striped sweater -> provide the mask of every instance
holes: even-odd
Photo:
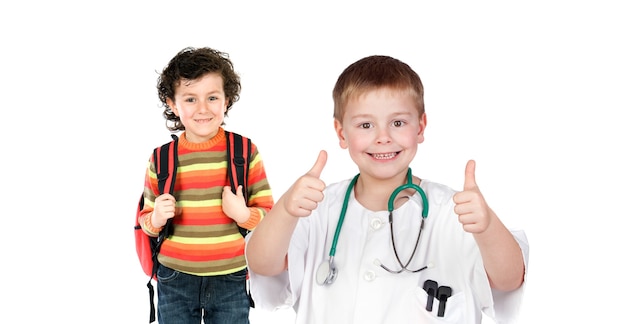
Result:
[[[173,234],[163,242],[158,259],[161,264],[181,272],[201,276],[223,275],[240,271],[246,267],[244,252],[245,242],[239,231],[237,224],[223,212],[221,207],[223,186],[228,185],[226,140],[224,129],[220,128],[216,136],[204,143],[192,143],[187,141],[184,133],[179,137],[178,152],[178,167],[174,191],[176,202],[176,215],[173,220]],[[262,159],[255,144],[252,142],[248,180],[248,204],[251,214],[248,222],[238,224],[246,229],[253,229],[274,204],[271,190],[266,175]],[[151,156],[146,173],[144,195],[145,202],[142,216],[152,212],[154,207],[155,195],[158,191],[154,160]]]

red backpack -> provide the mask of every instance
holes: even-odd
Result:
[[[172,232],[172,218],[168,221],[157,237],[150,237],[142,230],[139,220],[144,204],[143,192],[137,207],[134,230],[136,250],[143,272],[150,277],[147,285],[149,290],[150,306],[150,323],[155,322],[154,288],[152,284],[152,279],[157,280],[156,274],[159,263],[157,259],[161,245],[166,237],[170,236]],[[249,163],[248,159],[251,149],[251,140],[236,133],[225,131],[227,144],[227,154],[229,158],[227,169],[230,185],[235,194],[239,184],[241,186],[247,203],[247,182]],[[166,193],[173,194],[178,163],[178,137],[172,133],[173,140],[154,149],[153,158],[157,174],[159,194]],[[240,233],[244,236],[248,234],[249,230],[239,226]],[[254,304],[249,293],[248,293],[252,308]]]

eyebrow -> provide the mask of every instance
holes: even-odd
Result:
[[[184,91],[183,91],[179,94],[182,96],[197,96],[198,94],[194,92]],[[208,95],[222,94],[225,94],[223,90],[216,90],[205,93]]]

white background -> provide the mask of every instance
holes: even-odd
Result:
[[[461,189],[466,160],[477,160],[477,181],[488,201],[509,227],[525,229],[530,242],[530,266],[520,323],[612,322],[623,317],[625,274],[624,195],[625,170],[623,113],[626,106],[625,13],[618,1],[416,1],[411,5],[393,1],[320,2],[234,1],[36,1],[26,2],[4,1],[0,6],[2,123],[5,127],[2,154],[2,184],[1,287],[0,322],[32,322],[50,319],[68,323],[147,323],[147,288],[134,251],[133,220],[147,159],[153,147],[169,140],[156,93],[157,72],[184,46],[210,46],[229,53],[242,79],[243,93],[226,120],[227,128],[248,135],[259,146],[276,199],[313,164],[320,148],[329,151],[329,160],[322,177],[328,183],[353,176],[357,172],[346,152],[340,149],[332,127],[331,90],[338,75],[350,62],[375,53],[394,56],[411,65],[423,79],[429,125],[412,167],[416,175]],[[290,323],[291,312],[266,313],[252,310],[251,323]]]

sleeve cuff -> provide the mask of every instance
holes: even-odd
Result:
[[[253,207],[255,208],[249,208],[250,212],[250,216],[248,220],[247,221],[242,223],[238,223],[239,226],[250,230],[254,229],[258,224],[260,221],[262,217],[259,208]]]

